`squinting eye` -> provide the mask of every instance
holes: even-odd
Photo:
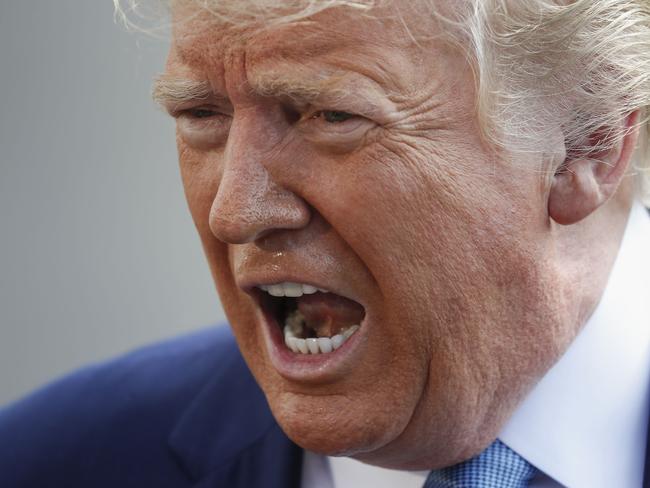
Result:
[[[301,134],[309,141],[320,147],[326,147],[332,150],[342,152],[353,150],[366,140],[366,134],[377,125],[374,121],[362,115],[339,110],[318,110],[313,112],[307,111],[309,115],[296,125]]]
[[[224,144],[227,138],[232,119],[232,116],[225,113],[217,107],[207,106],[200,106],[183,109],[173,114],[176,120],[178,133],[189,146],[200,149],[211,149]]]
[[[217,115],[216,111],[205,108],[196,108],[192,109],[188,109],[185,113],[191,117],[199,119],[208,118]]]
[[[327,122],[334,124],[344,122],[350,119],[355,117],[356,115],[341,111],[329,110],[323,110],[317,112],[312,115],[311,119],[317,119],[321,118]]]

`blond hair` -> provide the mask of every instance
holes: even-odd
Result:
[[[650,106],[650,0],[466,0],[455,19],[445,18],[454,28],[454,33],[464,46],[476,74],[478,116],[484,136],[493,144],[519,151],[547,151],[548,141],[558,139],[551,134],[560,125],[568,154],[594,155],[618,143],[626,133],[623,121],[635,110],[642,110],[642,136],[633,167],[638,177],[641,198],[650,207],[650,156],[648,144],[650,126],[645,117]],[[335,7],[367,11],[389,0],[186,0],[154,0],[159,7],[181,2],[191,3],[211,13],[222,22],[238,25],[261,20],[272,23],[294,22]],[[152,0],[114,0],[117,12],[127,23],[131,13],[140,13]],[[435,0],[421,0],[436,16]]]

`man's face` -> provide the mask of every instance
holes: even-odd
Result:
[[[555,286],[557,273],[550,259],[554,251],[547,235],[546,195],[548,184],[541,161],[532,155],[520,160],[490,151],[481,139],[475,112],[474,78],[462,53],[435,35],[414,45],[394,11],[376,11],[375,18],[338,8],[315,16],[312,21],[260,30],[226,27],[202,14],[176,27],[165,79],[208,82],[210,93],[167,96],[169,110],[178,118],[177,136],[182,176],[189,205],[225,309],[245,359],[265,393],[276,419],[291,438],[307,449],[330,454],[344,454],[384,466],[416,468],[443,466],[470,456],[489,443],[525,393],[563,351],[575,332],[566,328]],[[281,328],[296,308],[305,313],[300,338],[330,337],[360,325],[339,348],[328,353],[304,354],[287,348]],[[259,287],[288,282],[306,284],[329,291],[296,298],[274,298]],[[407,24],[423,26],[423,17],[402,12]],[[436,24],[425,22],[429,33],[440,34]]]

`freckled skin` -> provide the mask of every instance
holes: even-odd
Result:
[[[167,69],[170,74],[209,79],[215,90],[229,99],[234,111],[224,137],[197,148],[180,120],[177,136],[181,169],[187,199],[222,301],[244,357],[266,395],[274,415],[287,434],[301,446],[317,452],[351,456],[380,466],[416,469],[443,467],[470,457],[490,443],[526,393],[565,350],[598,301],[623,229],[626,198],[614,204],[597,219],[569,228],[552,224],[546,211],[550,180],[540,154],[518,159],[491,150],[482,142],[474,113],[474,80],[463,55],[438,39],[412,45],[400,22],[359,17],[347,11],[333,10],[317,15],[311,25],[292,25],[244,37],[229,27],[197,28],[211,23],[203,15],[176,27]],[[237,286],[237,277],[253,269],[309,269],[327,275],[334,284],[360,298],[371,318],[366,342],[360,347],[358,359],[348,373],[319,383],[295,383],[281,376],[270,364],[251,298]],[[331,68],[354,73],[385,89],[385,106],[391,109],[346,134],[322,134],[303,117],[299,123],[286,117],[284,102],[251,94],[248,83],[278,71],[301,76]],[[595,252],[576,245],[594,239],[606,219],[611,220],[611,238],[600,238]]]

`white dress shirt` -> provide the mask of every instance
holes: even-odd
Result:
[[[538,469],[540,473],[530,484],[530,488],[610,488],[615,487],[642,488],[650,393],[650,217],[642,204],[636,203],[631,212],[620,250],[601,301],[590,319],[563,356],[548,372],[517,409],[498,437]],[[427,471],[415,472],[391,470],[370,466],[348,458],[330,458],[306,452],[303,463],[302,488],[357,488],[362,485],[377,488],[421,488],[427,476]]]

